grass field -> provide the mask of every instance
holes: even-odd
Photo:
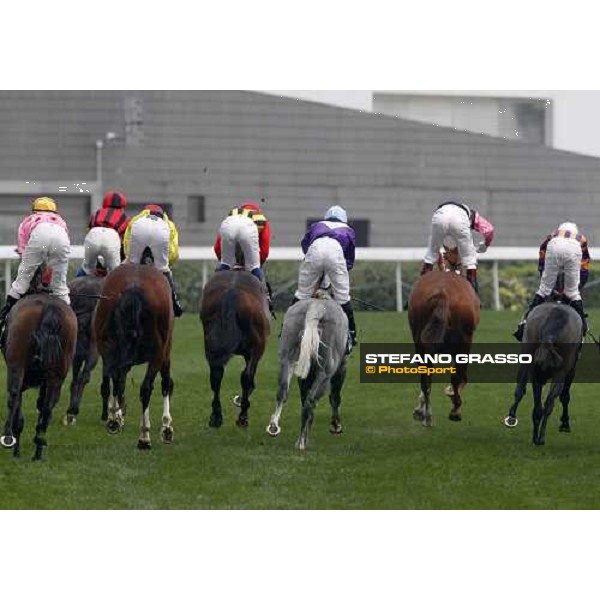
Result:
[[[32,463],[35,392],[27,392],[23,458],[14,460],[10,451],[0,452],[0,508],[58,509],[127,508],[600,508],[600,402],[600,385],[575,385],[572,397],[572,434],[558,433],[558,409],[553,415],[544,448],[531,445],[530,395],[523,400],[520,427],[510,431],[501,424],[513,394],[511,384],[470,384],[464,396],[463,421],[455,424],[447,419],[450,403],[437,384],[433,393],[434,427],[427,430],[411,418],[418,392],[417,384],[359,384],[358,355],[351,356],[342,409],[345,434],[335,437],[328,433],[329,406],[326,398],[319,404],[308,451],[301,453],[293,449],[299,426],[299,400],[295,385],[282,422],[282,435],[272,440],[264,431],[273,408],[277,369],[276,348],[280,321],[275,323],[268,351],[260,367],[247,431],[234,425],[236,410],[229,398],[237,391],[241,359],[231,362],[223,386],[225,424],[217,431],[207,428],[211,397],[198,317],[187,314],[177,322],[174,355],[175,394],[172,405],[176,440],[172,446],[162,446],[158,434],[162,405],[158,384],[152,402],[153,450],[142,453],[136,447],[140,411],[137,388],[143,371],[136,369],[128,385],[129,413],[123,434],[109,437],[100,421],[98,369],[85,393],[77,426],[67,429],[61,422],[67,399],[66,387],[48,434],[49,446],[42,462]],[[361,342],[408,341],[406,314],[357,313]],[[485,312],[476,337],[477,341],[508,341],[517,314]],[[4,368],[0,369],[0,386],[5,389]],[[2,421],[6,410],[2,396]]]

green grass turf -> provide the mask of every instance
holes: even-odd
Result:
[[[434,426],[428,430],[411,418],[418,393],[418,384],[359,384],[358,354],[351,356],[342,407],[345,434],[336,437],[328,433],[329,407],[325,397],[318,406],[308,451],[301,453],[293,448],[299,427],[299,399],[295,384],[282,421],[282,434],[273,440],[264,433],[274,402],[278,366],[276,356],[280,320],[275,323],[268,350],[260,366],[247,431],[234,426],[236,410],[229,398],[237,392],[241,359],[231,361],[223,384],[224,424],[220,431],[207,428],[211,397],[198,316],[188,315],[177,321],[173,358],[175,390],[172,406],[176,440],[172,446],[162,446],[158,434],[162,404],[157,384],[151,406],[153,450],[141,453],[136,447],[140,409],[137,390],[143,371],[137,367],[128,383],[129,412],[123,433],[109,437],[100,421],[99,368],[85,393],[78,422],[72,429],[61,425],[67,402],[67,385],[48,432],[49,445],[42,462],[32,463],[35,392],[25,394],[26,418],[22,459],[13,459],[10,450],[0,452],[0,508],[63,509],[124,508],[600,508],[600,420],[599,385],[575,384],[572,396],[572,434],[558,433],[559,407],[554,411],[544,447],[534,447],[531,442],[531,395],[522,401],[520,427],[510,431],[501,424],[512,397],[512,384],[470,384],[464,394],[463,421],[458,424],[447,420],[450,404],[438,383],[433,392]],[[409,341],[405,314],[357,313],[361,342]],[[515,313],[484,312],[476,341],[507,341],[518,317]],[[5,370],[1,368],[0,385],[5,390]]]

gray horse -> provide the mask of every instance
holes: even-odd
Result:
[[[343,430],[339,413],[341,394],[346,372],[346,348],[348,333],[348,323],[347,318],[339,304],[325,294],[317,298],[300,301],[289,308],[285,316],[279,347],[280,372],[275,411],[266,430],[272,436],[277,436],[281,431],[279,423],[284,404],[288,398],[291,379],[295,373],[298,377],[302,406],[300,435],[295,446],[301,450],[306,449],[315,406],[331,383],[331,390],[329,398],[332,411],[330,430],[331,434],[340,434]]]
[[[530,364],[523,364],[519,371],[514,396],[514,401],[505,420],[506,427],[515,427],[518,423],[516,415],[518,406],[526,391],[527,382],[531,380],[534,398],[533,419],[533,444],[544,445],[547,422],[553,410],[555,399],[559,396],[563,407],[560,432],[570,432],[568,409],[570,398],[570,388],[573,381],[582,338],[582,320],[574,309],[567,305],[548,302],[535,308],[528,317],[525,329],[521,353],[531,353],[534,361]],[[551,385],[546,398],[546,402],[542,406],[542,388],[550,379]]]

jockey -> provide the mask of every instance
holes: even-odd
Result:
[[[76,276],[95,274],[97,261],[100,255],[104,258],[106,270],[110,272],[120,264],[122,256],[122,240],[128,225],[129,219],[126,214],[127,200],[125,195],[120,192],[110,191],[105,194],[102,207],[89,220],[89,231],[84,240],[84,262]]]
[[[252,203],[245,203],[238,207],[231,209],[228,215],[221,224],[214,246],[214,251],[220,263],[216,270],[228,270],[236,265],[236,248],[239,244],[243,256],[245,269],[249,271],[261,281],[266,280],[262,267],[268,258],[270,246],[270,239],[271,235],[269,222],[258,206]]]
[[[299,272],[298,288],[295,294],[293,304],[297,301],[311,298],[319,287],[321,287],[324,279],[331,285],[334,299],[339,303],[347,317],[349,329],[348,354],[357,342],[356,327],[350,295],[349,271],[353,268],[355,257],[355,232],[348,224],[347,213],[342,207],[337,205],[329,208],[326,212],[323,221],[317,222],[310,226],[301,243],[305,257]]]
[[[70,241],[66,224],[57,212],[56,202],[50,197],[41,197],[33,200],[31,209],[32,213],[21,222],[18,229],[18,242],[17,251],[21,258],[17,276],[11,287],[4,306],[0,311],[0,328],[3,329],[9,312],[14,305],[28,290],[32,279],[37,270],[41,265],[45,265],[53,270],[49,284],[51,293],[57,296],[66,303],[70,305],[69,290],[67,284],[68,259],[70,252]]]
[[[537,306],[543,303],[555,288],[558,276],[564,274],[564,287],[563,294],[582,319],[583,325],[583,335],[587,334],[587,325],[581,295],[581,291],[588,280],[590,258],[587,239],[579,230],[576,224],[572,222],[564,222],[544,240],[540,247],[539,254],[538,270],[541,276],[540,285],[522,320],[513,335],[517,340],[522,341],[526,320],[530,312]]]
[[[130,220],[124,235],[123,244],[126,257],[126,262],[140,265],[145,249],[149,248],[152,253],[154,264],[165,276],[171,288],[174,312],[176,317],[181,317],[183,310],[178,299],[170,267],[177,261],[179,256],[178,239],[178,231],[161,206],[154,204],[145,205],[141,212]]]
[[[478,294],[477,269],[477,253],[484,253],[492,242],[494,234],[494,226],[476,211],[465,204],[450,200],[439,205],[432,217],[429,245],[421,271],[421,276],[432,269],[437,259],[440,246],[449,238],[457,246],[459,255],[466,272],[466,277]],[[483,235],[484,240],[476,249],[474,245],[471,229]]]

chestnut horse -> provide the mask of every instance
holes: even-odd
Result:
[[[453,272],[432,271],[420,277],[413,287],[409,300],[409,312],[408,317],[413,339],[417,353],[448,353],[454,355],[458,353],[469,353],[474,333],[480,318],[480,301],[470,283],[463,277]],[[453,406],[449,416],[450,421],[461,421],[461,393],[467,382],[467,364],[455,364],[456,372],[451,377],[451,391],[447,393],[451,397]],[[430,401],[431,385],[431,375],[422,374],[420,400],[413,414],[414,418],[423,422],[426,427],[432,425],[432,414]]]
[[[72,370],[72,381],[70,391],[70,402],[63,420],[64,425],[71,425],[75,424],[79,411],[81,400],[85,386],[89,383],[92,373],[98,361],[99,356],[95,341],[92,335],[92,322],[94,310],[100,297],[105,277],[91,275],[75,278],[69,285],[70,291],[71,307],[75,313],[78,325],[77,340]]]
[[[13,449],[14,456],[20,456],[20,440],[24,425],[24,418],[22,410],[22,393],[29,388],[40,388],[37,403],[38,416],[34,440],[35,448],[34,460],[40,460],[46,443],[45,434],[54,408],[60,397],[62,385],[69,372],[75,348],[77,332],[77,321],[74,312],[64,301],[46,293],[36,293],[26,296],[18,301],[10,313],[8,318],[6,344],[3,351],[7,369],[8,415],[0,442],[2,446]]]
[[[220,397],[220,389],[225,366],[233,355],[242,355],[245,360],[245,367],[241,375],[241,387],[240,412],[236,422],[240,427],[248,426],[248,412],[250,404],[250,396],[255,386],[255,374],[260,360],[264,352],[270,331],[270,320],[268,302],[264,287],[254,275],[242,270],[231,270],[216,273],[208,282],[203,291],[200,314],[204,332],[205,355],[210,369],[210,383],[213,393],[212,410],[209,422],[210,427],[220,427],[223,421]]]
[[[147,364],[147,370],[140,389],[142,411],[138,449],[151,449],[149,405],[156,375],[160,372],[163,403],[161,438],[165,444],[173,441],[172,419],[170,413],[170,401],[173,391],[173,383],[170,373],[170,359],[174,321],[170,287],[164,275],[153,266],[123,264],[108,274],[105,279],[102,296],[96,308],[93,323],[93,328],[98,350],[103,361],[102,392],[103,414],[107,419],[106,426],[109,433],[119,433],[123,427],[125,410],[124,395],[127,374],[134,365]]]

